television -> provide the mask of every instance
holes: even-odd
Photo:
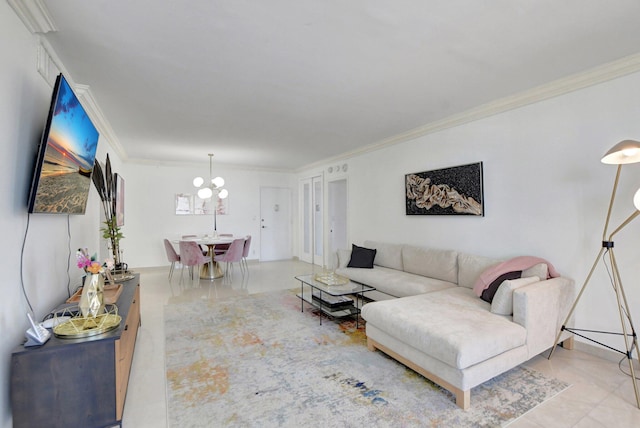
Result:
[[[40,143],[28,203],[28,213],[75,214],[84,214],[89,192],[99,134],[65,78],[61,73],[55,83],[49,112]]]

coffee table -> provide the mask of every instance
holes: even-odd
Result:
[[[350,281],[345,284],[335,285],[330,285],[316,280],[314,274],[308,274],[294,277],[301,282],[301,292],[297,295],[301,300],[301,312],[304,312],[304,302],[306,302],[323,313],[334,318],[338,318],[355,315],[356,317],[356,328],[359,328],[359,316],[364,296],[364,293],[375,290],[375,288],[370,286]],[[350,295],[356,296],[356,301],[348,297]],[[322,316],[320,316],[320,324],[322,324]]]

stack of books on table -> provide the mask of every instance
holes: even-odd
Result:
[[[338,311],[346,309],[353,305],[353,299],[349,297],[345,296],[334,296],[327,293],[321,293],[318,290],[314,290],[312,296],[314,302],[322,306],[326,309],[330,311]]]

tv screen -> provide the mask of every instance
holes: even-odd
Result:
[[[99,134],[63,75],[59,74],[54,87],[50,109],[40,144],[31,189],[28,206],[29,213],[78,214],[84,214],[89,191]]]

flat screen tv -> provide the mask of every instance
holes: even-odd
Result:
[[[54,87],[50,109],[40,143],[28,203],[28,213],[75,214],[84,214],[89,191],[99,134],[92,122],[62,74],[57,77]]]

